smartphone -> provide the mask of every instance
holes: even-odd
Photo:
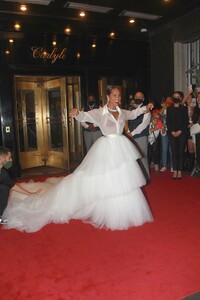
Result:
[[[193,93],[193,85],[191,83],[188,88],[188,91],[192,91],[190,92]]]
[[[157,127],[160,129],[162,129],[162,122],[163,121],[159,120],[157,122]]]
[[[196,98],[192,98],[192,106],[195,107],[196,105]]]

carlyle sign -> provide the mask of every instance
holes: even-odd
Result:
[[[62,51],[59,51],[58,48],[54,48],[49,54],[47,51],[45,51],[43,47],[39,47],[33,46],[31,47],[33,58],[36,59],[42,59],[46,60],[46,59],[50,60],[52,64],[56,62],[58,60],[65,60],[67,56],[66,57],[67,48],[63,48]]]

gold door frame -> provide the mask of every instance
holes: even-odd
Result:
[[[80,77],[78,76],[61,77],[55,78],[51,77],[31,76],[16,76],[15,79],[16,115],[16,123],[20,163],[22,169],[31,168],[41,166],[49,166],[70,170],[70,162],[73,160],[81,160],[83,153],[83,146],[81,126],[76,123],[69,116],[69,109],[75,106],[81,109]],[[37,147],[34,149],[28,147],[27,136],[28,120],[27,122],[26,102],[23,98],[23,93],[29,94],[33,93],[33,99],[35,107],[35,126],[37,143]],[[58,93],[58,101],[60,101],[60,111],[57,111],[59,115],[60,120],[57,124],[60,129],[58,133],[62,134],[62,149],[57,147],[52,147],[51,138],[50,134],[56,125],[51,116],[50,101],[49,97],[54,93]],[[23,135],[24,143],[24,148],[22,147],[20,138],[22,139],[21,135]],[[21,103],[22,107],[20,112],[19,102]],[[17,99],[21,97],[21,100]]]

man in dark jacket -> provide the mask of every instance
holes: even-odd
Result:
[[[148,148],[148,144],[149,126],[151,118],[151,114],[149,110],[146,113],[139,116],[135,119],[129,121],[129,125],[128,125],[131,136],[132,136],[137,144],[142,155],[142,157],[141,161],[144,168],[144,171],[146,176],[149,181],[150,177],[149,167],[147,153]],[[145,98],[143,93],[141,92],[137,92],[134,96],[134,107],[131,109],[135,109],[139,106],[143,106],[143,105]]]

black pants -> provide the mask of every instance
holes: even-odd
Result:
[[[184,152],[185,152],[186,142],[187,138],[185,134],[182,134],[178,137],[174,137],[171,135],[169,135],[169,141],[171,148],[172,154],[172,158],[173,170],[176,171],[181,171],[183,170]]]
[[[152,161],[155,165],[159,165],[160,163],[160,138],[158,137],[156,141],[157,142],[155,142],[151,145],[152,144],[148,143],[148,162],[150,165]]]
[[[199,133],[195,135],[196,141],[196,160],[199,167],[200,165],[200,133]]]
[[[10,187],[8,185],[4,184],[0,184],[0,216],[2,216],[5,209],[7,205],[8,201],[9,194],[10,190]]]

